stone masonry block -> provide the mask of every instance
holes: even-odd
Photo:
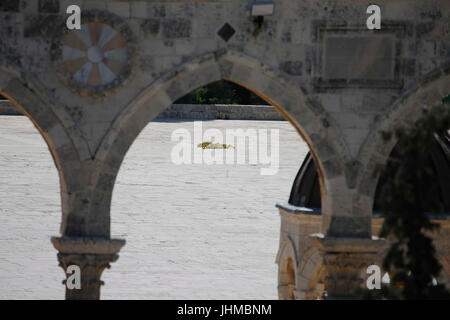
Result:
[[[128,2],[108,2],[107,5],[107,10],[121,17],[128,18],[130,17],[130,3]]]
[[[88,0],[89,1],[85,1],[83,5],[83,9],[95,9],[104,10],[106,9],[106,5],[107,3],[102,1]]]
[[[0,11],[10,12],[10,11],[14,12],[18,12],[20,7],[19,4],[21,3],[17,0],[2,0],[0,3]]]
[[[191,34],[191,21],[186,19],[166,19],[168,20],[163,20],[162,27],[163,32],[163,36],[169,39],[184,38],[188,38]]]
[[[147,12],[148,6],[148,2],[141,1],[137,1],[135,2],[131,2],[130,6],[131,6],[130,10],[132,11],[130,13],[132,18],[147,18],[148,16],[148,10]]]
[[[60,9],[60,5],[59,0],[39,0],[39,12],[44,13],[58,13]]]

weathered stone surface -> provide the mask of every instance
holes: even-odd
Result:
[[[20,2],[17,0],[3,0],[0,4],[0,11],[4,11],[6,12],[10,11],[15,12],[19,11],[19,6]]]
[[[367,238],[371,232],[369,228],[370,224],[370,217],[335,216],[331,216],[330,221],[328,227],[327,234],[333,237],[346,237]]]
[[[189,37],[191,33],[191,23],[189,20],[185,19],[169,19],[163,21],[162,28],[163,32],[163,36],[168,39],[185,38]]]
[[[160,27],[160,20],[150,18],[145,20],[141,23],[141,28],[145,36],[146,35],[156,35],[159,33]]]
[[[284,61],[286,62],[282,62],[280,66],[280,69],[291,75],[295,75],[300,76],[302,75],[303,67],[303,63],[300,61]]]
[[[365,283],[361,275],[368,267],[376,262],[377,256],[385,246],[385,240],[379,239],[373,239],[341,238],[326,237],[322,234],[313,234],[310,238],[313,244],[319,251],[323,258],[323,264],[326,271],[325,283],[327,290],[327,299],[346,299],[350,298],[355,294],[355,290],[363,287]]]
[[[66,300],[96,300],[100,299],[100,288],[104,283],[100,279],[105,268],[110,268],[110,263],[115,262],[118,258],[118,253],[125,243],[124,240],[113,239],[91,238],[57,237],[52,237],[51,241],[58,253],[58,259],[62,268],[65,272],[69,266],[76,266],[80,268],[81,276],[81,289],[69,289],[66,285]],[[65,279],[62,284],[66,284]]]
[[[394,78],[394,59],[395,55],[393,37],[360,37],[330,36],[325,39],[324,77],[327,79],[357,79],[380,80],[389,80]],[[364,64],[364,57],[372,57]]]
[[[366,283],[366,278],[361,276],[361,271],[365,270],[371,264],[381,265],[388,246],[387,242],[377,239],[346,238],[340,237],[326,237],[320,234],[322,220],[320,212],[306,208],[298,207],[285,203],[278,203],[281,221],[280,244],[276,261],[279,267],[279,285],[278,290],[280,299],[293,299],[293,292],[296,299],[323,299],[326,292],[329,298],[350,298],[353,290],[362,286]],[[435,233],[431,234],[441,262],[445,268],[442,274],[443,283],[450,285],[449,274],[448,254],[450,250],[448,239],[450,228],[450,219],[441,219],[432,221],[440,225],[440,231]],[[371,229],[373,235],[379,235],[384,218],[371,217]],[[293,275],[287,277],[286,262],[289,258],[293,260]]]
[[[373,169],[383,164],[393,146],[384,144],[379,133],[416,121],[420,106],[438,103],[447,94],[444,74],[448,72],[450,2],[446,0],[400,1],[380,0],[378,4],[383,8],[382,29],[373,31],[366,30],[366,9],[371,1],[335,1],[332,6],[327,1],[276,1],[274,16],[253,21],[248,14],[247,5],[241,1],[75,1],[58,0],[20,1],[2,0],[0,4],[0,64],[1,92],[11,96],[42,130],[60,171],[63,206],[63,233],[80,236],[109,235],[109,206],[112,180],[101,177],[115,177],[127,150],[144,126],[178,98],[199,86],[225,78],[249,88],[274,105],[295,127],[311,147],[321,174],[326,212],[324,225],[332,236],[370,237],[370,209],[358,206],[360,194],[370,198],[376,188]],[[101,46],[110,57],[92,60],[105,65],[100,71],[85,62],[83,52],[99,52],[94,40],[99,38],[95,27],[80,32],[72,39],[65,26],[67,4],[79,4],[83,12],[83,20],[108,25],[111,37]],[[127,60],[109,48],[122,49],[123,41],[113,36],[114,32],[126,38]],[[233,27],[234,33],[220,34],[220,29],[227,24]],[[85,48],[76,56],[73,46]],[[99,81],[105,79],[112,82],[100,87]],[[68,66],[74,73],[60,72]]]
[[[39,0],[39,12],[46,13],[58,13],[60,9],[60,1],[58,0]]]
[[[61,33],[58,31],[63,28],[64,22],[61,16],[54,15],[31,15],[26,17],[24,25],[24,38],[35,38],[45,36],[50,36]]]

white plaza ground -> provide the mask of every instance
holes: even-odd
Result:
[[[260,174],[261,164],[210,165],[204,164],[176,165],[171,162],[171,151],[177,143],[171,140],[172,132],[181,127],[193,132],[193,121],[151,122],[129,150],[117,179],[112,202],[112,236],[126,239],[127,243],[120,253],[120,259],[103,273],[102,299],[277,299],[277,268],[275,261],[279,239],[279,217],[275,202],[287,202],[294,178],[308,150],[307,146],[287,121],[243,121],[217,120],[203,122],[204,129],[216,128],[225,133],[225,129],[280,129],[280,166],[277,175],[265,176]],[[56,259],[57,252],[50,243],[50,236],[58,235],[61,213],[57,172],[44,141],[28,119],[20,116],[0,116],[0,288],[0,299],[64,299],[64,288],[61,283],[65,276]]]

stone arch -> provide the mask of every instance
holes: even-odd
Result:
[[[322,201],[327,201],[328,190],[332,188],[332,184],[339,179],[334,178],[343,176],[343,164],[338,145],[346,145],[337,126],[320,105],[308,99],[303,89],[286,74],[270,68],[259,61],[239,53],[228,51],[207,54],[186,63],[168,73],[144,90],[125,107],[115,120],[108,135],[104,138],[96,154],[95,159],[103,164],[99,175],[96,189],[109,190],[108,195],[103,195],[101,200],[103,208],[110,208],[113,185],[123,160],[127,151],[138,135],[150,121],[179,98],[199,87],[224,79],[242,86],[252,91],[270,103],[292,124],[307,143],[317,165],[321,184]]]
[[[424,77],[422,81],[414,87],[408,90],[393,104],[385,112],[382,118],[374,124],[371,130],[371,134],[366,138],[360,153],[361,160],[364,164],[364,170],[358,183],[359,204],[364,211],[372,212],[373,204],[381,167],[385,164],[392,150],[398,142],[395,136],[387,143],[383,142],[382,132],[395,132],[396,129],[410,125],[415,122],[420,118],[421,110],[424,106],[431,107],[441,104],[443,98],[450,94],[450,63],[447,64]]]
[[[313,300],[322,299],[326,289],[324,283],[326,272],[322,256],[317,248],[312,247],[306,251],[302,257],[298,267],[298,277],[296,293],[296,298],[304,300]]]
[[[297,275],[296,277],[298,263],[297,256],[292,240],[288,237],[281,245],[277,255],[276,262],[279,266],[278,275],[278,295],[280,300],[294,300],[295,298],[296,283]]]
[[[62,217],[60,231],[64,235],[67,225],[67,219],[71,208],[70,201],[71,203],[70,191],[72,188],[69,176],[74,164],[79,162],[79,153],[66,129],[47,102],[42,99],[40,95],[36,93],[35,86],[32,81],[23,79],[12,72],[0,68],[0,93],[14,104],[14,106],[30,119],[41,135],[46,143],[53,160],[58,173],[61,194]]]

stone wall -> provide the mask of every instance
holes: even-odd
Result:
[[[270,106],[248,105],[225,105],[221,104],[209,105],[196,105],[174,104],[160,114],[156,119],[170,118],[177,119],[188,119],[211,120],[215,119],[234,120],[264,120],[281,121],[286,120],[274,107]]]
[[[273,106],[247,105],[224,105],[222,104],[206,105],[174,104],[161,113],[155,120],[170,119],[181,119],[204,120],[222,119],[225,120],[259,120],[282,121],[286,120]],[[23,115],[9,100],[0,100],[0,115]]]
[[[10,101],[6,100],[0,100],[0,115],[22,115],[22,114]]]

